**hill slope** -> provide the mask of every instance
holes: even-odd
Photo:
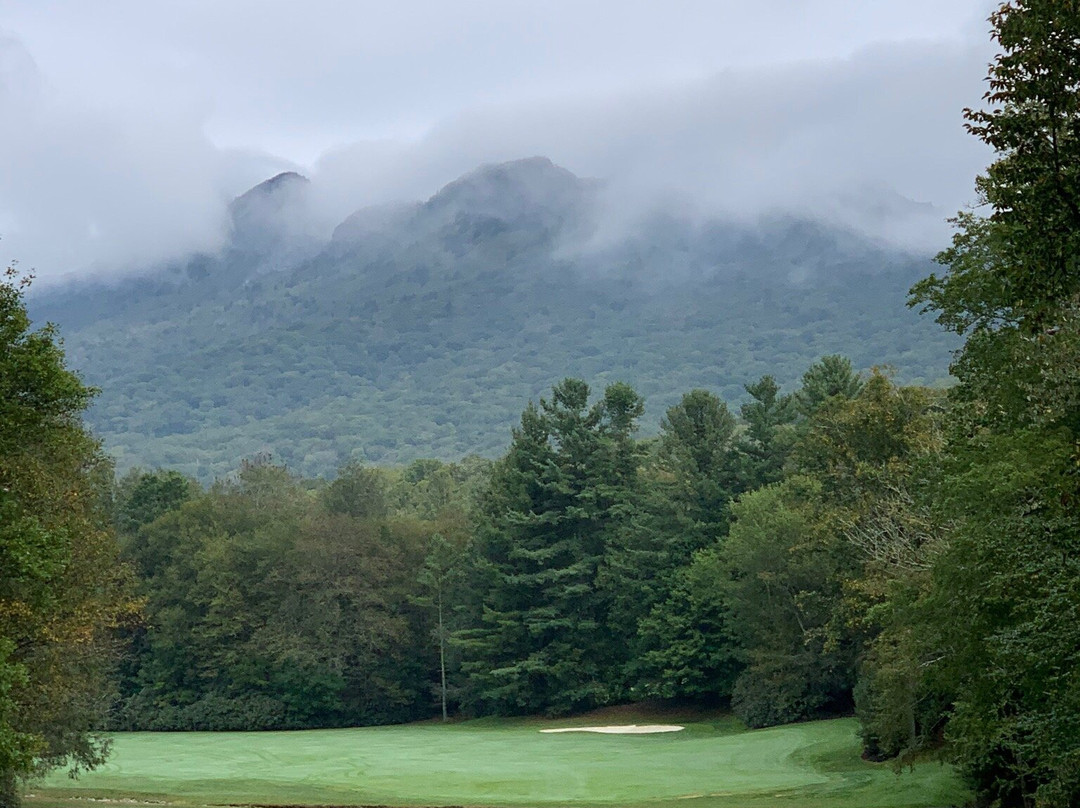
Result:
[[[632,383],[647,399],[646,429],[687,390],[703,385],[734,402],[743,398],[742,384],[769,372],[789,383],[822,353],[846,353],[861,367],[890,363],[906,381],[933,381],[946,375],[950,338],[903,306],[907,287],[928,272],[928,261],[881,247],[858,235],[809,221],[777,217],[753,226],[656,214],[599,247],[593,239],[601,186],[537,158],[481,168],[450,184],[424,203],[356,211],[322,243],[304,227],[306,182],[296,175],[279,176],[243,195],[233,205],[234,236],[226,250],[109,286],[77,285],[36,295],[30,302],[34,316],[60,324],[71,364],[102,391],[90,419],[121,465],[173,466],[206,479],[233,469],[242,457],[266,450],[304,475],[327,473],[351,458],[382,462],[500,452],[525,403],[568,374],[599,386],[616,379]]]

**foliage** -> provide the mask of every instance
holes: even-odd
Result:
[[[714,568],[690,563],[695,552],[712,547],[728,533],[732,501],[742,488],[744,459],[736,433],[737,424],[724,402],[708,391],[694,390],[684,395],[662,421],[656,456],[644,469],[649,494],[638,501],[643,504],[632,528],[609,562],[622,571],[624,595],[613,617],[622,624],[638,626],[627,668],[636,698],[656,697],[713,700],[730,696],[731,681],[738,667],[726,618],[726,602],[717,592]]]
[[[832,355],[824,357],[812,365],[803,376],[800,390],[795,394],[794,401],[801,415],[810,416],[829,399],[835,396],[849,399],[855,397],[861,388],[862,383],[849,358],[839,355]]]
[[[732,692],[733,707],[747,722],[757,726],[809,717],[824,709],[836,709],[851,700],[859,665],[880,630],[881,608],[894,582],[908,575],[907,561],[920,558],[928,542],[916,531],[906,509],[909,481],[941,445],[935,396],[925,389],[897,387],[881,371],[874,371],[865,382],[853,383],[819,400],[799,429],[789,460],[788,474],[782,482],[745,494],[734,508],[735,521],[729,537],[718,549],[732,623],[746,666]],[[813,367],[805,377],[813,388],[824,363]],[[802,401],[816,400],[804,387]]]
[[[627,656],[626,631],[614,630],[608,619],[610,599],[621,584],[617,577],[602,584],[604,566],[616,536],[632,512],[637,483],[637,453],[631,436],[642,410],[642,399],[626,384],[609,385],[601,400],[589,406],[589,388],[582,380],[568,379],[553,387],[552,398],[526,408],[507,456],[496,465],[480,511],[477,539],[479,603],[478,626],[458,634],[476,706],[484,711],[558,713],[612,703],[622,694],[618,673]]]
[[[661,474],[671,480],[667,495],[679,535],[671,537],[671,549],[677,562],[685,563],[693,551],[707,546],[726,533],[731,500],[740,492],[736,422],[725,404],[716,395],[704,390],[693,390],[683,396],[679,404],[669,409],[662,422],[659,445]]]
[[[124,551],[140,571],[149,627],[135,642],[117,727],[156,729],[263,729],[387,722],[415,717],[425,712],[429,650],[422,638],[427,625],[409,602],[424,554],[424,537],[429,528],[415,520],[371,515],[366,504],[360,516],[345,484],[323,490],[329,496],[316,499],[280,467],[259,463],[245,465],[234,482],[223,482],[166,513],[128,538]],[[352,487],[361,470],[347,468],[339,479]],[[360,504],[370,502],[366,488],[361,490]]]
[[[638,621],[639,640],[628,668],[635,683],[633,695],[639,698],[687,699],[707,703],[729,699],[737,677],[743,666],[739,646],[731,628],[727,593],[721,585],[726,575],[715,552],[703,552],[694,557],[693,562],[678,568],[669,580],[663,599]]]
[[[950,538],[922,604],[933,636],[941,636],[940,673],[923,680],[954,703],[946,733],[955,757],[975,784],[980,801],[1003,806],[1067,806],[1080,799],[1075,735],[1061,729],[1080,720],[1072,675],[1077,638],[1073,634],[1077,572],[1071,560],[1078,534],[1074,515],[1080,416],[1076,395],[1077,309],[1080,279],[1080,7],[1074,1],[1017,0],[1003,4],[990,18],[1001,51],[990,68],[987,109],[966,111],[970,131],[996,150],[996,159],[976,182],[981,201],[989,206],[989,216],[961,215],[952,247],[938,257],[947,270],[912,289],[912,300],[938,312],[938,321],[968,338],[956,361],[955,417],[936,500],[938,510],[951,519]]]
[[[750,725],[759,727],[810,717],[841,700],[852,685],[850,648],[835,641],[830,631],[835,605],[841,598],[841,577],[851,569],[837,547],[837,539],[820,525],[813,508],[821,485],[809,478],[795,478],[745,495],[734,509],[735,522],[719,556],[724,573],[717,584],[726,587],[732,627],[747,664],[734,686],[732,703],[736,714]]]
[[[780,387],[771,375],[765,375],[755,383],[744,386],[751,399],[742,405],[740,413],[747,426],[741,450],[745,458],[744,486],[750,490],[780,481],[783,476],[784,466],[795,436],[792,426],[797,417],[794,396],[780,394]]]
[[[134,611],[125,594],[125,572],[117,563],[117,548],[102,505],[111,467],[79,419],[93,392],[65,367],[64,355],[53,327],[31,330],[23,299],[26,281],[19,282],[11,269],[0,284],[0,804],[8,806],[18,802],[17,780],[67,764],[73,773],[97,765],[103,760],[109,744],[94,733],[109,702],[108,671],[112,656],[107,633]]]
[[[102,392],[90,412],[91,423],[123,471],[132,466],[173,468],[206,484],[232,471],[238,458],[266,451],[304,477],[329,476],[349,462],[397,466],[421,458],[457,459],[469,453],[498,457],[523,406],[566,375],[581,378],[598,390],[618,379],[633,385],[650,403],[640,422],[644,434],[655,434],[664,413],[689,389],[708,388],[735,407],[746,398],[742,383],[769,372],[780,385],[797,385],[808,364],[818,356],[845,352],[859,369],[888,362],[909,382],[943,380],[954,339],[902,308],[906,287],[926,273],[928,260],[876,245],[859,236],[813,222],[779,219],[751,227],[725,222],[695,223],[672,216],[645,223],[633,236],[601,250],[574,247],[590,218],[578,209],[537,201],[538,217],[512,215],[533,193],[497,186],[483,212],[476,201],[451,199],[453,187],[354,238],[345,229],[307,261],[264,264],[243,246],[111,286],[77,286],[43,291],[32,301],[41,317],[63,323],[71,359]],[[571,177],[571,185],[588,190],[589,182]]]
[[[444,707],[480,713],[563,712],[630,699],[677,698],[711,702],[729,699],[755,725],[816,715],[848,705],[860,649],[878,624],[866,616],[882,599],[882,576],[861,567],[869,536],[887,520],[881,506],[905,478],[909,458],[936,447],[930,412],[935,397],[920,389],[895,387],[882,372],[857,381],[845,359],[831,357],[810,367],[807,389],[783,396],[770,377],[750,386],[756,401],[743,409],[752,420],[743,434],[724,402],[708,391],[694,389],[668,410],[658,438],[639,442],[633,434],[644,403],[631,386],[614,383],[592,404],[586,383],[571,378],[554,387],[552,398],[526,408],[507,455],[493,466],[474,458],[455,465],[424,459],[397,470],[348,465],[329,484],[304,484],[266,462],[247,464],[236,478],[169,510],[127,536],[124,548],[143,578],[152,624],[133,642],[133,664],[125,669],[123,727],[236,726],[264,710],[260,726],[314,726],[393,719],[406,704],[425,715],[429,691]],[[788,465],[784,484],[748,492],[753,483],[782,472],[779,461]],[[126,490],[157,490],[160,472],[126,483]],[[817,402],[809,416],[796,423],[794,401]],[[732,513],[744,515],[729,540]],[[840,378],[834,392],[821,379]]]
[[[149,524],[168,511],[174,510],[197,493],[199,488],[197,483],[174,470],[158,470],[150,473],[134,467],[117,482],[114,506],[115,520],[119,531],[126,534],[135,533],[141,526]]]
[[[388,513],[388,482],[383,474],[375,469],[365,467],[357,463],[350,463],[340,470],[337,476],[322,492],[323,507],[330,513],[370,519],[384,518]]]
[[[453,624],[453,607],[456,591],[461,586],[464,576],[466,559],[463,547],[457,546],[440,533],[435,533],[430,537],[426,556],[418,577],[421,594],[412,599],[413,603],[433,609],[435,619],[435,626],[432,633],[439,653],[439,698],[442,720],[447,722],[449,711],[448,704],[450,691],[447,678],[448,656],[448,646]]]
[[[1080,718],[1080,682],[1076,675],[1080,638],[1076,631],[1080,601],[1076,598],[1080,570],[1076,563],[1080,526],[1077,519],[1076,438],[1066,430],[1025,430],[1004,435],[987,435],[954,451],[942,488],[941,507],[955,518],[950,544],[934,571],[936,577],[925,608],[947,654],[940,659],[933,683],[954,695],[955,703],[946,733],[957,758],[982,795],[991,795],[1005,805],[1073,805],[1080,793],[1076,723]]]

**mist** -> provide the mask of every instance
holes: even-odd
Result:
[[[507,53],[478,54],[467,64],[452,61],[440,80],[436,58],[425,74],[367,84],[351,99],[330,78],[304,94],[306,106],[279,104],[261,117],[249,92],[244,103],[224,73],[217,83],[199,83],[209,64],[173,56],[183,67],[137,75],[110,70],[78,72],[60,59],[57,42],[41,35],[42,21],[27,11],[20,23],[31,35],[0,31],[0,113],[8,124],[0,130],[0,251],[35,271],[42,283],[143,272],[194,252],[213,252],[230,238],[229,202],[252,186],[285,169],[310,177],[308,229],[324,239],[350,213],[365,206],[426,199],[446,183],[481,164],[543,154],[579,176],[604,179],[604,203],[597,241],[619,239],[656,208],[752,222],[760,216],[791,214],[824,219],[910,249],[932,253],[948,239],[945,218],[973,200],[973,178],[989,159],[982,145],[963,131],[961,109],[978,103],[991,50],[979,21],[985,3],[972,2],[946,32],[910,30],[898,41],[866,41],[854,49],[841,47],[846,30],[833,31],[833,40],[793,36],[811,20],[805,13],[760,53],[729,29],[722,38],[734,56],[709,62],[704,39],[687,43],[684,61],[651,53],[641,33],[637,69],[632,44],[598,40],[593,58],[605,67],[587,72],[589,26],[603,26],[600,4],[588,4],[581,31],[569,35],[569,55],[545,73],[526,70],[544,55],[524,48],[518,65],[510,60],[513,42],[498,45]],[[409,53],[418,54],[428,35],[458,57],[479,40],[442,41],[437,30],[422,28]],[[381,53],[368,30],[360,57],[367,65],[404,59],[387,44]],[[491,15],[489,38],[513,21],[491,4],[477,4],[466,23]],[[859,16],[852,3],[822,2],[814,5],[832,21]],[[227,29],[211,31],[218,58],[228,44]],[[346,58],[330,40],[328,58]],[[261,121],[261,129],[244,128],[242,121]],[[755,20],[741,20],[750,39]],[[303,51],[291,63],[302,72]]]
[[[364,142],[332,150],[321,157],[311,171],[318,197],[329,218],[342,218],[359,206],[426,198],[444,184],[479,165],[541,154],[580,176],[605,180],[600,238],[616,238],[661,206],[701,218],[716,217],[750,222],[764,215],[790,214],[826,220],[919,252],[939,249],[948,233],[946,218],[974,200],[973,179],[989,158],[984,146],[963,131],[960,109],[979,97],[987,56],[984,48],[973,46],[960,50],[941,45],[915,44],[867,50],[845,60],[797,64],[766,70],[728,71],[698,82],[617,97],[549,101],[542,104],[474,109],[441,123],[424,137],[411,142]]]

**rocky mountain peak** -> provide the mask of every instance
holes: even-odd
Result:
[[[483,165],[446,185],[423,206],[429,213],[442,215],[463,213],[476,216],[488,216],[508,221],[534,218],[542,214],[557,214],[562,211],[578,210],[591,196],[597,184],[593,181],[581,179],[568,170],[556,165],[549,158],[537,156],[501,163]]]

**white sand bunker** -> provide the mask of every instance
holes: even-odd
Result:
[[[657,724],[647,725],[621,725],[586,727],[578,727],[543,729],[539,732],[546,733],[589,732],[607,734],[645,734],[675,732],[683,730],[684,726],[676,725],[661,725]]]

